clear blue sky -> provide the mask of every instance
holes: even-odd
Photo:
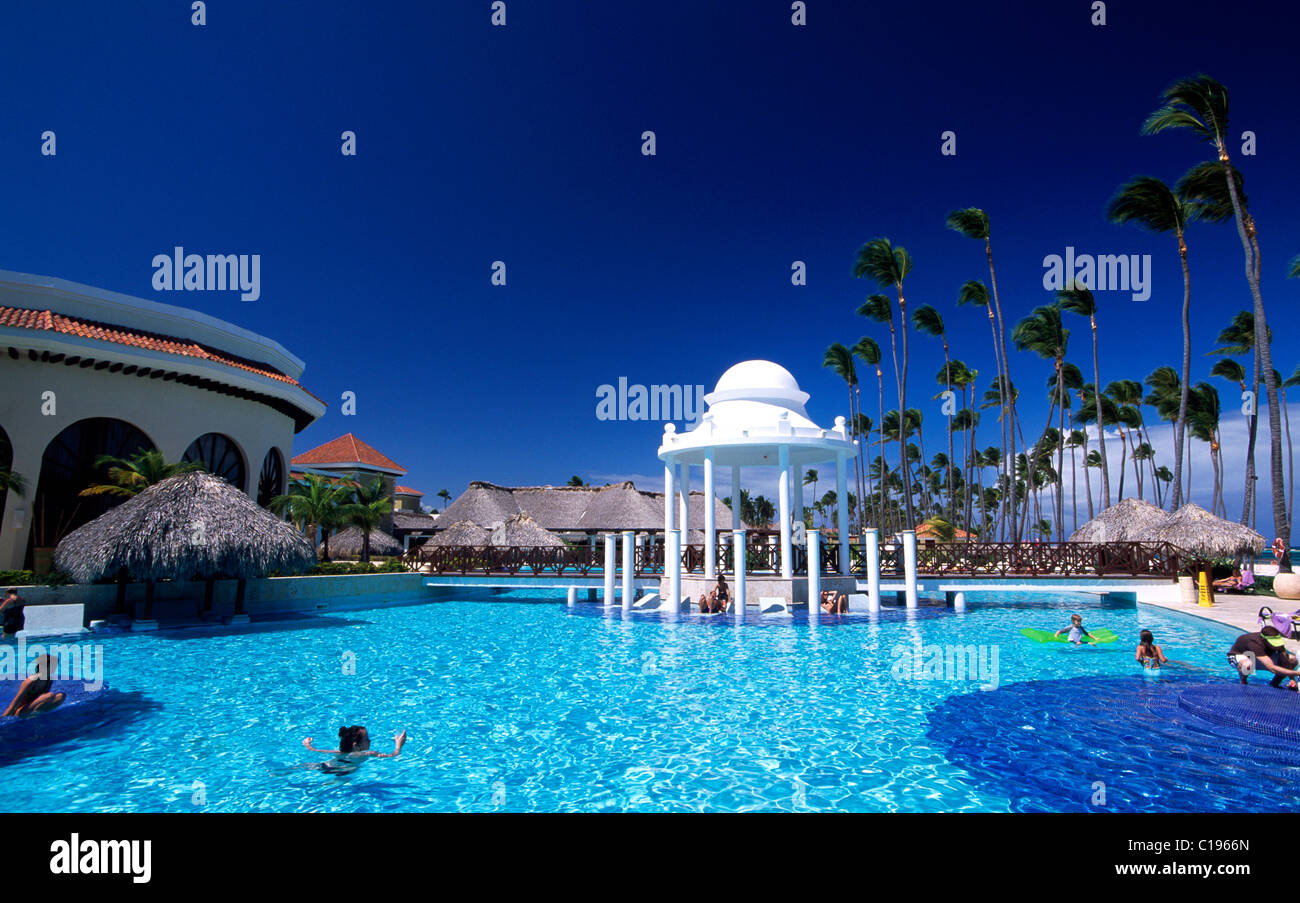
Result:
[[[1110,3],[1106,27],[1090,25],[1089,2],[883,4],[810,0],[807,27],[792,27],[789,2],[509,2],[507,27],[492,28],[488,0],[432,3],[210,2],[206,27],[192,27],[188,2],[9,4],[0,14],[0,180],[4,180],[0,268],[52,275],[199,309],[276,339],[308,362],[303,383],[330,403],[330,412],[296,439],[299,451],[351,430],[409,468],[408,482],[431,494],[479,479],[518,484],[633,475],[644,486],[662,478],[655,454],[663,424],[597,421],[595,387],[610,382],[705,384],[740,359],[781,361],[813,396],[809,412],[824,424],[845,411],[843,385],[820,365],[828,343],[888,334],[853,313],[872,288],[850,275],[855,251],[866,239],[887,235],[914,254],[909,304],[932,303],[946,316],[955,354],[981,371],[981,390],[995,371],[982,313],[954,305],[962,281],[988,277],[981,247],[943,228],[949,209],[978,204],[990,214],[1004,304],[1012,321],[1051,299],[1041,286],[1043,255],[1065,251],[1154,255],[1152,300],[1101,294],[1102,379],[1137,378],[1179,359],[1181,283],[1173,240],[1104,222],[1104,203],[1127,177],[1149,173],[1171,182],[1209,151],[1187,134],[1139,137],[1138,126],[1172,78],[1206,70],[1231,88],[1233,132],[1256,131],[1259,155],[1239,158],[1264,248],[1264,295],[1284,376],[1295,366],[1300,282],[1283,279],[1285,261],[1298,252],[1295,12],[1274,3]],[[1194,226],[1189,237],[1194,285],[1194,379],[1208,379],[1212,335],[1249,301],[1238,240],[1231,227]],[[195,253],[261,253],[263,298],[247,304],[231,294],[153,292],[151,259],[178,244]],[[927,452],[943,441],[932,379],[942,360],[937,341],[914,335],[910,400],[928,412]],[[1013,377],[1025,395],[1038,393],[1051,364],[1016,354]],[[1086,324],[1074,321],[1070,360],[1089,363]],[[1239,453],[1230,445],[1229,514],[1237,514]],[[791,261],[807,261],[808,286],[790,285]],[[941,157],[939,134],[956,131],[958,155]],[[490,263],[507,262],[508,286],[490,285]],[[40,134],[56,131],[58,156],[40,156]],[[339,154],[344,129],[357,132],[358,156]],[[343,391],[358,393],[358,416],[339,414]],[[641,156],[644,129],[657,132],[658,155]],[[1199,488],[1208,489],[1208,457],[1198,448]],[[1236,407],[1224,384],[1225,434]],[[1025,415],[1035,436],[1047,405]],[[979,444],[995,441],[989,415]]]

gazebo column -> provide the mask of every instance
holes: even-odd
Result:
[[[849,544],[849,518],[847,480],[847,452],[841,451],[837,453],[836,466],[839,550],[839,573],[847,577],[850,573],[851,550]]]
[[[616,548],[617,536],[613,532],[605,534],[604,541],[603,573],[604,605],[608,607],[613,605],[615,601],[616,573],[617,566],[616,557]]]
[[[793,510],[795,523],[804,523],[804,492],[803,485],[804,471],[802,465],[794,467],[794,475],[792,489],[794,496]]]
[[[819,616],[821,600],[820,568],[809,565],[807,572],[807,583],[809,620],[817,620]],[[820,531],[816,529],[806,531],[808,559],[811,562],[820,558]]]
[[[690,486],[690,465],[685,462],[679,462],[679,468],[680,530],[680,545],[689,546],[689,508]]]
[[[733,530],[741,529],[741,517],[740,494],[741,490],[740,483],[740,465],[733,465],[731,471],[731,526]]]
[[[622,547],[621,602],[623,611],[630,611],[634,600],[634,547],[636,535],[634,531],[622,531]]]
[[[665,564],[665,571],[668,578],[670,599],[666,601],[666,606],[671,610],[681,609],[680,533],[675,530],[669,532],[666,537]]]
[[[780,445],[778,458],[779,470],[779,486],[778,490],[781,555],[781,578],[786,579],[792,578],[791,519],[791,471],[788,445]]]
[[[673,516],[673,507],[677,502],[676,470],[671,459],[664,466],[664,543],[666,547],[668,540],[668,534],[672,533],[676,528]]]
[[[743,616],[746,603],[746,535],[744,529],[738,528],[733,530],[735,571],[733,598],[736,613],[738,618]]]
[[[704,467],[704,577],[711,580],[716,578],[716,526],[714,464],[714,450],[710,448],[705,452]]]

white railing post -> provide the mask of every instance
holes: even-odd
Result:
[[[902,539],[904,558],[905,600],[907,608],[916,608],[918,604],[917,597],[917,544],[915,530],[902,531]]]
[[[604,586],[604,606],[612,606],[615,601],[616,567],[616,536],[612,533],[607,533],[604,538],[605,542],[603,566]]]
[[[734,597],[737,615],[743,614],[746,603],[746,530],[737,528],[733,533],[735,568],[735,584]]]
[[[622,607],[624,611],[630,611],[633,603],[634,587],[634,565],[635,531],[622,531]]]
[[[864,531],[864,558],[869,598],[868,605],[870,611],[877,611],[881,608],[880,587],[879,529],[875,528],[869,528]]]
[[[820,615],[820,531],[816,529],[806,530],[808,563],[807,570],[807,583],[809,618],[815,621]]]

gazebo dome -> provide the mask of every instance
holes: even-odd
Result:
[[[709,406],[728,401],[750,401],[772,404],[790,409],[807,418],[804,406],[810,396],[801,390],[794,376],[781,365],[765,360],[750,360],[733,365],[720,377],[713,392],[703,398]]]

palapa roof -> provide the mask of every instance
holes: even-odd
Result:
[[[662,530],[664,522],[663,493],[638,490],[630,480],[601,487],[586,486],[578,487],[562,486],[504,487],[482,481],[474,481],[445,511],[440,519],[444,523],[467,521],[486,527],[501,523],[518,514],[526,514],[544,529],[556,532],[575,532],[629,530]],[[690,492],[689,511],[690,524],[696,528],[702,527],[705,508],[704,493]],[[719,528],[728,528],[731,522],[730,508],[715,498],[715,519]]]
[[[1077,529],[1070,537],[1070,542],[1091,543],[1122,542],[1157,542],[1168,541],[1162,532],[1172,515],[1151,504],[1134,498],[1127,498],[1105,509],[1092,519]]]
[[[1166,524],[1160,534],[1160,538],[1188,552],[1207,558],[1220,558],[1246,554],[1256,554],[1264,548],[1267,542],[1264,536],[1247,527],[1221,518],[1193,503],[1188,503],[1169,516]]]
[[[494,526],[490,532],[489,545],[504,547],[562,547],[566,544],[558,537],[541,526],[527,514],[518,514],[506,520],[503,524]]]
[[[115,576],[124,567],[134,581],[218,577],[253,578],[272,572],[291,574],[306,571],[317,562],[311,543],[297,529],[257,505],[252,499],[221,478],[200,471],[178,475],[159,482],[69,534],[55,549],[55,566],[81,584]]]
[[[479,547],[487,545],[490,537],[489,531],[485,528],[471,522],[463,520],[452,524],[446,529],[439,532],[425,544],[431,546],[474,546]]]
[[[433,531],[439,519],[437,515],[420,512],[406,511],[394,511],[392,515],[394,531],[419,532]]]
[[[359,559],[363,551],[362,541],[363,533],[359,527],[351,526],[329,537],[329,553],[332,558]],[[376,528],[370,531],[370,555],[375,556],[389,556],[402,554],[402,545],[394,537]],[[323,541],[318,548],[318,553],[323,554],[324,546]]]

